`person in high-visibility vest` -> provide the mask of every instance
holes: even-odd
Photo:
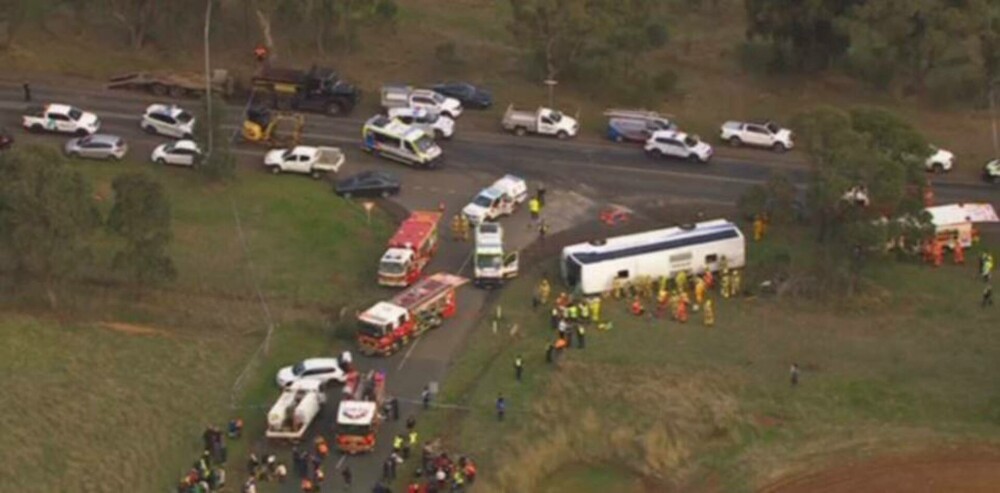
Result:
[[[468,217],[464,215],[460,215],[460,229],[461,237],[462,241],[469,241],[470,231],[471,225]]]
[[[596,296],[591,299],[591,321],[597,324],[600,320],[601,298]]]
[[[581,323],[586,323],[590,321],[590,308],[589,304],[586,300],[582,300],[578,303],[579,311],[579,315]]]
[[[758,214],[755,217],[753,224],[753,233],[754,241],[759,241],[763,238],[764,234],[764,222],[762,216]]]
[[[451,225],[452,239],[457,241],[462,238],[462,234],[461,229],[462,221],[460,215],[457,214],[452,217]]]
[[[704,282],[705,280],[706,289],[713,289],[715,280],[714,276],[711,270],[707,270],[703,276]]]
[[[568,320],[572,321],[576,321],[579,315],[579,310],[578,306],[574,304],[570,304],[567,308],[567,316]]]
[[[540,283],[539,288],[539,297],[540,301],[543,305],[547,304],[550,293],[550,285],[547,279],[543,278]]]
[[[657,295],[656,299],[657,305],[656,315],[658,318],[663,316],[668,308],[670,302],[670,298],[669,294],[667,290],[660,290]]]
[[[696,281],[695,288],[695,303],[696,301],[695,309],[696,309],[705,302],[706,283],[703,278],[698,277]]]
[[[396,435],[393,441],[393,450],[397,453],[401,454],[404,446],[404,439],[402,435]]]
[[[669,280],[668,276],[661,276],[659,280],[659,287],[658,292],[666,290],[668,287],[667,285]]]
[[[680,291],[686,291],[688,288],[688,279],[686,271],[682,270],[676,274],[675,280],[676,284],[676,289]]]
[[[741,272],[738,268],[732,271],[732,276],[730,290],[730,296],[736,297],[740,295],[741,289]]]
[[[678,301],[677,308],[677,312],[676,317],[678,321],[682,323],[686,323],[688,319],[687,302],[682,295]]]
[[[706,327],[710,327],[714,325],[715,321],[714,310],[714,305],[712,299],[707,299],[704,304],[703,317],[703,323]]]
[[[539,217],[541,208],[541,204],[537,197],[533,197],[533,198],[529,200],[529,210],[532,222],[538,221]]]
[[[721,293],[724,298],[729,298],[730,294],[731,278],[730,273],[727,269],[722,272],[720,287]]]
[[[636,316],[642,316],[645,312],[643,305],[639,297],[636,297],[631,305],[631,313]]]

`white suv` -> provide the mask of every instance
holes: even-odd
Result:
[[[148,106],[139,125],[145,132],[181,139],[192,139],[195,118],[189,113],[175,105],[155,104]]]
[[[350,362],[342,362],[343,355],[341,359],[335,358],[310,358],[292,366],[287,366],[280,369],[277,374],[276,381],[279,387],[285,387],[299,380],[315,380],[323,383],[327,383],[333,380],[343,384],[346,381],[347,375],[343,368],[344,364]]]
[[[756,123],[749,123],[734,121],[728,121],[722,125],[720,135],[722,140],[734,146],[747,145],[770,148],[777,152],[783,152],[793,148],[792,132],[772,122]]]
[[[693,162],[708,163],[713,153],[713,148],[708,144],[701,141],[695,136],[682,132],[670,130],[656,131],[646,142],[644,149],[647,154],[653,157],[671,157],[687,159]]]
[[[388,117],[397,119],[410,126],[419,128],[428,134],[432,135],[436,138],[450,139],[454,133],[455,121],[450,117],[433,112],[423,108],[393,108],[388,111]]]
[[[930,148],[932,153],[925,162],[925,167],[927,171],[938,173],[949,171],[953,168],[955,156],[952,152],[932,146]]]

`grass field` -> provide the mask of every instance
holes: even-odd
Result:
[[[970,268],[949,267],[937,270],[918,265],[888,263],[878,269],[865,298],[826,306],[810,302],[759,298],[719,301],[716,327],[706,329],[697,315],[686,325],[654,319],[638,319],[626,313],[623,303],[605,303],[604,311],[616,326],[606,334],[589,330],[586,350],[570,349],[557,369],[544,363],[543,348],[552,337],[545,309],[532,313],[528,300],[538,275],[524,278],[505,288],[502,300],[508,322],[522,327],[514,337],[503,331],[495,336],[486,326],[475,334],[443,388],[441,400],[462,409],[437,411],[424,419],[424,436],[441,434],[459,450],[478,459],[483,480],[476,491],[610,491],[599,485],[612,483],[624,491],[751,491],[779,477],[854,456],[930,448],[953,443],[999,443],[1000,395],[995,388],[997,312],[977,307],[981,286]],[[752,248],[754,263],[789,238],[773,238]],[[499,392],[508,399],[507,421],[497,424],[492,405]],[[526,359],[526,379],[520,384],[514,380],[512,362],[519,353]],[[794,361],[804,369],[800,387],[790,387],[788,370]]]
[[[4,374],[5,404],[0,414],[6,432],[0,440],[0,461],[7,489],[22,491],[160,491],[173,483],[199,453],[201,432],[207,423],[222,424],[234,414],[246,418],[249,434],[259,428],[273,392],[273,369],[301,357],[339,353],[329,325],[342,307],[368,300],[367,282],[376,267],[366,252],[383,242],[391,226],[378,214],[368,227],[360,207],[336,198],[323,183],[296,177],[274,177],[255,172],[242,172],[231,186],[206,186],[191,172],[139,163],[110,164],[75,162],[91,181],[105,208],[111,206],[110,180],[125,168],[143,168],[165,184],[173,205],[175,241],[171,249],[181,275],[175,283],[150,291],[138,300],[115,282],[95,280],[98,273],[107,273],[114,241],[104,237],[96,238],[97,254],[87,279],[62,290],[59,313],[48,313],[30,292],[19,292],[0,303],[0,369]],[[269,354],[255,356],[269,326],[254,288],[256,278],[275,326]],[[233,217],[236,204],[249,256],[245,252]],[[235,380],[253,360],[246,375],[234,389]],[[229,410],[231,401],[242,408]]]

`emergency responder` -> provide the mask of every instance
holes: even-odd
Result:
[[[619,278],[614,278],[612,282],[612,296],[616,299],[622,299],[624,295],[623,281]]]
[[[540,301],[543,305],[547,304],[551,289],[550,285],[547,279],[543,278],[540,283],[538,291]]]
[[[657,305],[656,316],[659,318],[663,316],[668,307],[670,301],[670,297],[667,290],[664,289],[659,291],[657,295]]]
[[[727,269],[722,271],[720,287],[721,293],[723,297],[728,299],[730,297],[731,277],[729,270]]]
[[[451,224],[452,239],[456,241],[461,240],[462,236],[461,228],[462,226],[462,220],[459,214],[455,214],[452,219]]]
[[[728,260],[726,256],[722,255],[719,260],[718,265],[718,270],[723,272],[728,270]]]
[[[706,270],[706,271],[703,277],[704,281],[705,281],[706,289],[713,289],[715,280],[713,274],[711,270]]]
[[[254,48],[253,53],[255,58],[258,63],[261,63],[265,62],[268,56],[268,51],[267,47],[262,44],[259,44]]]
[[[579,307],[575,304],[571,304],[566,308],[567,312],[567,316],[568,320],[572,321],[576,321],[579,315]]]
[[[955,244],[953,250],[953,261],[955,265],[964,265],[965,261],[964,250],[960,240],[956,239]]]
[[[561,310],[559,306],[554,306],[551,311],[550,316],[550,329],[557,329],[559,321],[562,317]]]
[[[320,457],[325,458],[329,453],[329,448],[327,442],[323,436],[317,436],[314,442],[315,446],[316,452]]]
[[[991,284],[986,284],[983,291],[982,296],[981,307],[985,308],[985,307],[993,305],[992,292],[992,288]]]
[[[599,322],[600,320],[601,298],[598,296],[594,296],[596,297],[591,298],[591,306],[590,310],[591,314],[591,321],[595,323]]]
[[[539,218],[541,209],[541,204],[537,197],[534,197],[529,200],[529,210],[532,223],[537,222]]]
[[[635,297],[633,302],[631,305],[631,313],[636,316],[641,316],[645,314],[645,310],[641,301],[640,297]]]
[[[577,346],[580,350],[585,348],[585,329],[582,324],[578,324],[576,328],[577,332]]]
[[[470,231],[471,225],[468,217],[464,215],[460,215],[460,229],[461,237],[462,241],[468,241],[470,236]]]
[[[679,322],[684,323],[688,322],[688,309],[687,307],[688,303],[686,299],[686,293],[682,292],[677,303],[677,310],[676,317]]]
[[[661,276],[659,280],[659,286],[658,292],[660,291],[664,291],[668,288],[667,284],[669,279],[668,276]]]
[[[521,355],[517,355],[514,361],[514,365],[515,377],[518,382],[522,381],[523,367],[523,361]]]
[[[695,285],[695,302],[694,309],[697,311],[699,308],[705,301],[706,283],[704,279],[700,277],[697,277]]]
[[[684,292],[688,289],[687,278],[687,272],[682,270],[677,273],[675,277],[676,289],[680,291]]]
[[[393,440],[393,451],[397,453],[402,454],[403,449],[405,441],[403,436],[401,434],[397,434]]]
[[[712,299],[707,299],[704,303],[703,319],[703,323],[706,327],[710,327],[714,325],[715,320],[714,311],[714,305]]]
[[[943,262],[943,245],[939,240],[935,239],[932,245],[932,249],[933,263],[934,267],[940,267]]]
[[[536,197],[538,201],[540,206],[545,207],[545,199],[546,189],[544,183],[538,183],[536,191]]]
[[[408,434],[408,445],[406,449],[408,451],[411,449],[415,449],[418,445],[419,440],[418,432],[414,430],[410,430]]]
[[[584,324],[590,321],[590,312],[589,303],[585,300],[580,300],[578,304],[579,316],[580,318],[579,323]]]
[[[753,233],[754,241],[759,241],[763,239],[764,233],[764,222],[762,216],[759,214],[757,214],[753,222]]]
[[[730,295],[733,297],[739,297],[741,290],[741,271],[738,269],[734,269],[732,272],[732,276],[730,288]]]

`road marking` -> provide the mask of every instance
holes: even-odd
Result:
[[[463,272],[471,259],[473,255],[473,252],[470,252],[467,256],[458,270],[457,273],[460,274]]]
[[[335,470],[339,470],[342,466],[346,460],[347,456],[346,454],[343,454],[336,464],[334,468]]]
[[[397,371],[400,371],[406,363],[409,358],[421,339],[422,338],[417,338],[413,343],[404,356],[397,368]]]

